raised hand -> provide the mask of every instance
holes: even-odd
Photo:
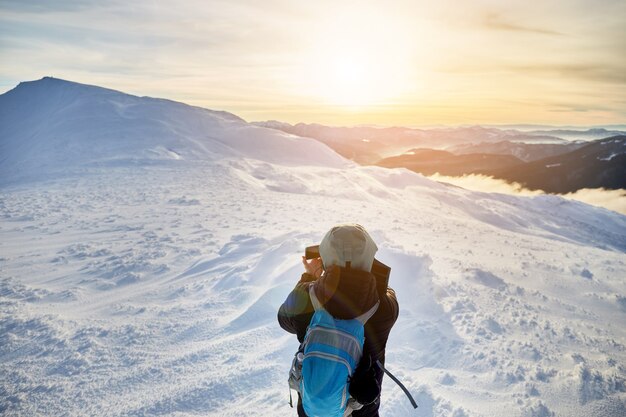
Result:
[[[320,277],[323,271],[323,266],[321,258],[315,258],[308,261],[305,256],[302,256],[302,262],[304,266],[306,272],[315,277],[318,278]]]

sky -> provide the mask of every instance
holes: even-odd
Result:
[[[112,88],[133,94],[163,97],[213,109],[230,111],[249,121],[273,120],[341,125],[368,124],[381,125],[538,124],[594,126],[626,123],[626,0],[546,0],[541,2],[488,0],[466,1],[305,1],[289,0],[240,1],[190,0],[182,2],[150,0],[122,1],[67,0],[0,0],[0,92],[8,91],[22,81],[49,76]]]

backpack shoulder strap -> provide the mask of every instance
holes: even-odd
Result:
[[[367,311],[361,315],[355,318],[356,320],[360,321],[363,325],[374,315],[378,308],[381,302],[377,301],[376,304]]]
[[[313,306],[315,311],[324,310],[324,309],[315,294],[314,288],[312,284],[309,288],[309,295]]]

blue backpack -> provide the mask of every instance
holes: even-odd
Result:
[[[298,391],[301,395],[303,408],[309,417],[340,417],[344,416],[349,397],[348,391],[350,378],[353,374],[363,354],[364,336],[364,324],[376,311],[378,303],[371,309],[363,315],[351,320],[341,320],[333,318],[320,304],[311,288],[309,292],[315,311],[307,330],[305,338],[293,360],[289,381],[290,388]]]

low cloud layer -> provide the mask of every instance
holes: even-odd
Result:
[[[538,190],[531,190],[524,188],[520,183],[509,183],[503,180],[494,178],[487,176],[474,174],[457,177],[447,176],[436,174],[429,177],[434,180],[448,183],[472,190],[486,192],[493,192],[516,195],[531,196],[546,194],[545,192]],[[620,213],[626,215],[626,190],[622,189],[618,190],[609,190],[601,188],[597,189],[582,189],[575,192],[561,195],[564,198],[580,201],[585,203],[615,211]]]

